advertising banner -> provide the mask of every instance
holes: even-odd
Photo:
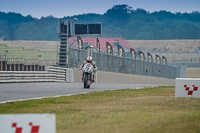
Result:
[[[97,37],[97,42],[96,46],[97,48],[97,52],[100,52],[100,42],[98,38]]]
[[[157,64],[161,64],[161,60],[160,56],[156,54],[155,57],[156,55],[156,62]]]
[[[164,56],[162,56],[162,63],[163,65],[167,65],[167,58]]]
[[[144,61],[145,59],[145,54],[141,51],[139,51],[139,56],[141,61]]]
[[[78,48],[81,49],[82,49],[83,43],[82,38],[79,36],[77,36]]]
[[[124,49],[122,46],[118,45],[118,54],[120,57],[124,57],[125,54]]]
[[[153,60],[152,56],[148,51],[147,54],[148,62],[153,62]]]
[[[106,42],[106,50],[108,55],[112,55],[113,54],[113,50],[112,45],[108,42]]]
[[[131,58],[132,59],[136,59],[136,53],[134,49],[132,48],[130,48]]]

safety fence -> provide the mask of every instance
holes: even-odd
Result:
[[[132,74],[150,76],[161,77],[165,78],[174,79],[177,77],[177,69],[174,67],[169,66],[165,65],[158,64],[145,61],[142,61],[129,58],[122,57],[111,55],[109,55],[105,53],[98,53],[93,51],[93,52],[89,54],[88,52],[90,52],[88,50],[84,50],[80,49],[69,48],[69,55],[68,64],[70,68],[77,68],[81,66],[82,62],[86,59],[88,55],[92,54],[93,60],[95,61],[99,71],[104,71],[120,73],[128,74]]]

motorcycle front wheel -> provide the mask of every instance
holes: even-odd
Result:
[[[88,80],[87,76],[84,76],[84,88],[87,88],[87,80]]]

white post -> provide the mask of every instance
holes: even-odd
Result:
[[[92,56],[92,48],[94,48],[90,46],[89,48],[88,46],[88,56]]]

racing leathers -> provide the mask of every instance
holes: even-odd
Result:
[[[91,61],[89,62],[87,60],[83,61],[83,64],[81,66],[81,71],[82,69],[86,63],[90,63],[94,68],[94,70],[92,74],[92,78],[94,83],[94,74],[96,73],[97,69],[95,61]],[[83,76],[82,79],[83,81]]]

